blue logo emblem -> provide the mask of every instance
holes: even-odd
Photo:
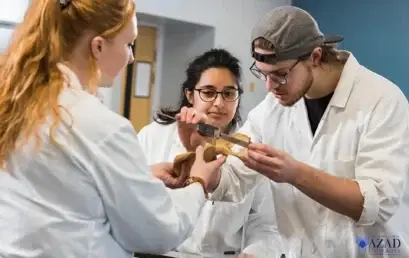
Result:
[[[359,248],[363,249],[364,248],[368,245],[368,238],[364,237],[362,238],[358,236],[356,239],[356,242],[359,247]]]

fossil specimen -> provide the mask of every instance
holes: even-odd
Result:
[[[216,159],[217,155],[232,155],[240,158],[246,154],[246,149],[244,148],[238,152],[231,150],[234,144],[227,141],[223,139],[219,138],[214,141],[214,144],[209,143],[205,143],[204,148],[204,161],[209,162]],[[174,172],[178,175],[182,174],[182,172],[186,172],[190,173],[190,170],[195,160],[196,152],[187,152],[177,155],[174,160]],[[250,138],[246,135],[238,133],[230,135],[236,138],[250,143]]]

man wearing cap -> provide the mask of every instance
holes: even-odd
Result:
[[[389,225],[400,205],[404,189],[407,172],[409,168],[409,113],[407,100],[399,88],[390,81],[362,66],[350,52],[338,50],[334,44],[343,40],[340,36],[327,37],[321,33],[314,18],[304,10],[290,6],[275,8],[260,19],[252,31],[252,55],[255,60],[250,70],[256,77],[265,81],[269,92],[265,99],[249,113],[248,118],[240,132],[249,135],[254,143],[249,145],[248,156],[243,159],[246,166],[266,176],[272,180],[279,231],[287,238],[296,257],[335,257],[339,258],[366,257],[390,257],[409,257],[407,245]],[[223,182],[228,177],[223,176],[218,188],[223,188]],[[387,244],[401,242],[399,247]]]

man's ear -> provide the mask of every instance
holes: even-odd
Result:
[[[316,48],[315,48],[311,54],[311,59],[313,66],[317,66],[321,65],[322,52],[322,48],[318,47]]]
[[[94,58],[98,60],[101,55],[105,41],[105,39],[99,36],[95,37],[91,40],[91,52],[94,57]]]
[[[185,89],[185,95],[188,101],[192,106],[193,104],[193,91],[188,89]]]

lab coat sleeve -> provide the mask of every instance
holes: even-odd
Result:
[[[118,243],[126,250],[130,252],[135,251],[149,253],[166,253],[181,244],[195,222],[205,202],[205,197],[202,187],[198,184],[193,184],[183,189],[186,193],[185,198],[186,202],[175,205],[168,191],[163,183],[153,177],[143,154],[134,130],[132,124],[128,123],[103,141],[95,154],[97,157],[94,164],[94,177],[100,193],[111,229],[111,233]]]
[[[221,179],[219,185],[213,193],[208,197],[212,200],[216,201],[239,202],[244,199],[247,193],[257,186],[259,181],[266,178],[264,176],[248,168],[244,164],[241,160],[234,156],[228,156],[226,163],[222,165],[221,170]]]
[[[227,194],[234,195],[238,192],[243,192],[244,188],[248,188],[248,184],[252,185],[257,181],[258,173],[255,172],[248,169],[238,158],[229,156],[225,164],[221,168],[221,178],[219,184],[210,197],[212,200],[219,201]],[[261,123],[264,119],[259,115],[263,114],[262,110],[266,104],[262,103],[257,107],[249,112],[247,120],[244,125],[237,131],[250,137],[251,142],[256,143],[262,143],[261,130]],[[239,151],[241,147],[234,147],[234,151]],[[225,198],[223,201],[227,201]]]
[[[255,128],[259,127],[255,125],[251,118],[250,117],[238,131],[238,133],[244,134],[250,137],[251,142],[254,143],[261,143],[262,141],[261,132]]]
[[[151,149],[151,145],[150,142],[152,142],[153,137],[151,137],[151,135],[152,127],[154,126],[153,124],[150,124],[145,126],[137,133],[138,142],[143,152],[148,161],[149,159],[147,155],[149,152],[147,151]],[[147,164],[150,165],[152,164]]]
[[[407,100],[402,94],[394,94],[392,93],[383,97],[374,108],[364,127],[361,140],[359,144],[358,152],[355,165],[355,176],[364,199],[363,211],[357,224],[361,226],[368,226],[372,225],[376,222],[381,223],[387,222],[394,214],[398,208],[402,199],[407,173],[409,169],[409,112]]]
[[[271,188],[271,184],[269,180],[266,179],[257,187],[255,196],[249,217],[245,226],[246,227],[245,234],[245,247],[243,251],[244,253],[251,254],[258,258],[278,257],[283,253],[280,249],[284,246],[277,227]]]

